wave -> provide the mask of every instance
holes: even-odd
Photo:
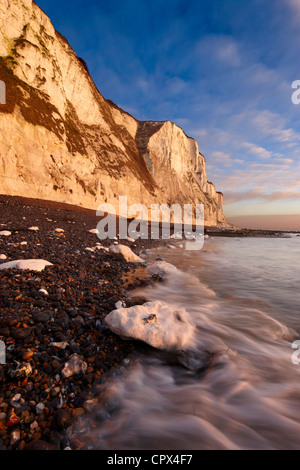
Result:
[[[185,307],[196,328],[196,337],[187,350],[170,353],[158,351],[125,365],[99,389],[100,403],[93,411],[88,422],[85,417],[77,424],[85,429],[81,439],[87,449],[149,449],[153,450],[236,449],[298,449],[300,444],[300,396],[299,387],[300,369],[291,362],[292,351],[291,343],[297,336],[297,332],[271,316],[269,303],[258,303],[237,297],[222,297],[192,273],[169,269],[165,281],[143,290],[143,295],[152,301],[161,300],[176,308]],[[163,250],[160,255],[169,256]]]

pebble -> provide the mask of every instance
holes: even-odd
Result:
[[[51,346],[55,347],[55,348],[63,350],[66,349],[69,344],[66,342],[53,342],[52,344],[51,342]]]
[[[19,429],[17,429],[13,431],[12,432],[10,435],[10,445],[14,445],[20,440],[21,434]]]
[[[49,294],[47,290],[45,289],[40,289],[39,292],[43,294],[48,296]]]
[[[45,405],[42,403],[38,403],[36,406],[36,412],[37,414],[41,414],[44,410],[45,409]]]
[[[27,351],[23,353],[22,358],[23,361],[30,361],[32,358],[34,354],[33,351]]]
[[[33,421],[30,425],[30,429],[33,430],[37,428],[39,427],[37,426],[39,426],[37,421]]]
[[[68,362],[66,362],[62,371],[62,377],[67,378],[81,373],[85,373],[85,372],[87,368],[87,363],[83,361],[81,357],[78,354],[74,353],[70,358]]]

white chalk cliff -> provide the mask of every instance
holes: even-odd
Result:
[[[46,14],[31,0],[0,0],[0,80],[6,84],[6,104],[0,104],[0,193],[65,202],[93,209],[106,202],[117,206],[119,196],[128,196],[128,204],[142,203],[148,206],[152,204],[201,203],[205,204],[205,219],[207,225],[221,225],[226,223],[222,208],[223,197],[207,179],[204,156],[199,153],[197,142],[184,134],[182,129],[170,122],[140,122],[101,95],[94,83],[83,60],[77,57],[65,38],[55,30]]]

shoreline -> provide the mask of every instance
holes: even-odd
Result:
[[[145,274],[142,265],[118,260],[105,251],[112,243],[111,239],[100,242],[104,249],[93,249],[99,240],[95,234],[89,233],[97,224],[96,212],[58,203],[0,195],[0,230],[10,230],[11,236],[0,236],[0,254],[7,255],[5,262],[17,259],[43,259],[53,264],[41,272],[8,270],[0,270],[0,339],[5,343],[7,364],[0,366],[0,449],[40,450],[81,449],[81,444],[76,437],[72,441],[72,425],[81,417],[87,414],[98,401],[99,387],[128,359],[135,359],[154,350],[143,342],[123,340],[111,332],[105,324],[104,319],[115,307],[116,302],[124,302],[127,307],[147,302],[146,298],[132,298],[130,291],[158,281],[159,279]],[[145,250],[168,244],[170,240],[139,240],[133,243],[122,239],[121,244],[127,245],[138,255]],[[65,365],[75,353],[86,365],[86,371],[67,377],[61,375]],[[240,236],[236,233],[220,231],[210,228],[205,231],[210,236]],[[38,231],[29,229],[38,226]]]
[[[72,214],[75,213],[84,214],[94,220],[95,224],[101,219],[95,215],[96,210],[61,202],[32,198],[28,198],[21,196],[12,196],[0,194],[0,204],[9,204],[13,206],[25,206],[36,207],[40,209],[50,210],[50,209],[68,212]],[[300,234],[300,231],[275,230],[261,229],[253,229],[237,227],[231,228],[233,229],[214,226],[206,226],[203,233],[212,236],[225,236],[233,237],[237,236],[242,237],[263,236],[280,236],[291,233]],[[151,241],[149,236],[148,242],[158,243],[160,241],[158,240]],[[174,224],[171,223],[171,233],[174,228]],[[128,225],[133,218],[132,219],[127,219]],[[195,224],[192,230],[196,229]],[[119,219],[117,215],[117,225]],[[140,240],[136,240],[137,244]]]

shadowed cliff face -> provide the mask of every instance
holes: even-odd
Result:
[[[6,84],[6,105],[0,105],[1,136],[0,147],[0,193],[53,200],[95,209],[102,203],[108,202],[117,206],[119,196],[128,195],[128,204],[139,203],[145,204],[204,203],[206,225],[218,225],[226,223],[222,208],[222,194],[217,192],[212,184],[207,182],[204,156],[200,154],[195,140],[187,137],[181,129],[171,122],[139,122],[99,93],[83,60],[77,57],[65,38],[55,31],[48,17],[32,0],[0,0],[0,79]]]

